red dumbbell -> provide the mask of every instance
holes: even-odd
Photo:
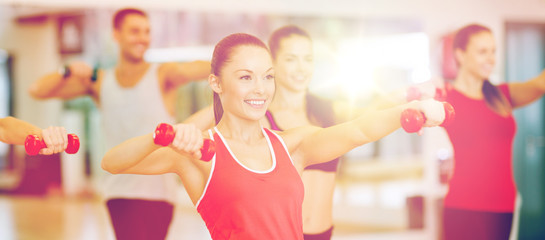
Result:
[[[413,109],[407,109],[402,112],[401,117],[401,124],[403,128],[406,132],[411,133],[418,132],[422,127],[425,123],[426,119],[423,113],[417,110]],[[446,102],[443,103],[445,114],[445,118],[443,122],[440,126],[444,127],[451,123],[454,119],[455,113],[454,109],[452,105]]]
[[[41,139],[36,135],[28,135],[26,139],[25,140],[25,149],[27,154],[30,155],[37,155],[41,149],[45,148],[47,147],[43,139]],[[77,135],[73,134],[68,134],[67,136],[68,140],[68,144],[66,149],[65,152],[69,154],[74,154],[78,152],[80,145],[79,139]]]
[[[174,131],[171,125],[164,123],[160,123],[156,128],[153,136],[155,144],[163,146],[167,146],[173,142],[174,138]],[[215,142],[210,139],[204,139],[203,143],[203,147],[200,149],[201,153],[201,160],[209,162],[215,154]]]
[[[407,90],[407,97],[406,95],[407,102],[409,102],[415,100],[420,100],[422,96],[421,92],[420,91],[417,87],[409,87]],[[446,101],[446,92],[445,90],[440,88],[436,88],[434,99],[438,101]]]

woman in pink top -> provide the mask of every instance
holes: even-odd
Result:
[[[180,124],[174,126],[175,138],[169,147],[162,148],[154,144],[152,133],[130,139],[108,151],[102,162],[102,167],[112,173],[147,174],[161,174],[173,172],[179,175],[189,195],[206,224],[213,239],[303,239],[302,224],[302,212],[303,188],[300,175],[306,166],[329,161],[360,145],[377,140],[399,128],[401,112],[407,108],[419,109],[428,117],[425,126],[436,126],[444,120],[443,104],[433,100],[418,101],[381,111],[377,111],[348,122],[327,128],[308,126],[300,127],[281,132],[276,132],[263,128],[260,123],[275,92],[274,70],[271,56],[265,44],[254,36],[239,33],[227,36],[216,45],[211,63],[212,71],[208,80],[214,94],[214,107],[217,124],[213,131],[202,132],[192,125]],[[201,156],[200,150],[204,138],[212,138],[216,143],[216,156],[208,162],[198,160]]]
[[[454,40],[454,51],[459,68],[457,77],[452,85],[447,85],[447,101],[456,109],[456,119],[446,129],[454,149],[454,172],[449,184],[449,190],[445,199],[443,222],[446,240],[455,239],[509,239],[516,193],[512,170],[512,145],[516,126],[512,113],[513,109],[526,105],[542,97],[545,92],[545,71],[538,76],[526,82],[503,84],[495,87],[488,79],[495,64],[495,41],[490,29],[480,25],[470,25],[458,30]]]

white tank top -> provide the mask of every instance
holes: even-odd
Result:
[[[162,122],[174,124],[174,117],[169,114],[164,105],[157,75],[158,64],[152,64],[139,82],[134,87],[126,88],[119,85],[115,76],[115,69],[110,69],[105,72],[100,91],[100,105],[106,151],[130,138],[147,134],[153,132],[156,126]],[[177,197],[177,176],[171,173],[161,175],[107,174],[104,183],[103,195],[106,199],[119,198],[125,198],[168,201],[174,203]]]

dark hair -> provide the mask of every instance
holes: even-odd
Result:
[[[293,35],[296,35],[304,37],[310,40],[311,42],[311,38],[310,36],[306,31],[299,27],[294,25],[289,25],[282,27],[274,31],[270,37],[268,42],[271,55],[273,59],[276,59],[277,55],[277,53],[280,47],[280,43],[282,39],[287,38]]]
[[[506,116],[510,114],[512,110],[512,108],[506,97],[502,93],[498,87],[494,85],[487,79],[483,82],[482,90],[485,100],[486,104],[494,111],[502,116]],[[453,50],[460,49],[466,51],[467,47],[472,36],[482,32],[487,32],[492,33],[489,28],[478,24],[471,24],[462,28],[457,31],[453,41]],[[456,59],[457,64],[459,64],[458,60]]]
[[[127,16],[131,14],[136,14],[147,18],[147,14],[143,11],[139,9],[133,8],[126,8],[118,10],[114,15],[113,20],[113,28],[116,29],[120,29],[123,22],[126,17]]]
[[[491,30],[487,27],[477,24],[470,24],[458,30],[455,35],[453,41],[453,46],[454,50],[457,49],[461,49],[465,51],[469,42],[470,38],[474,35],[483,32],[487,32],[491,33]]]
[[[261,40],[256,37],[249,34],[241,33],[236,33],[227,36],[218,42],[215,46],[211,62],[211,73],[217,76],[220,76],[221,70],[226,62],[229,62],[233,51],[236,47],[243,46],[253,46],[260,47],[268,51],[267,47]],[[213,97],[213,103],[215,120],[216,124],[219,122],[223,114],[223,108],[218,94],[214,92]]]

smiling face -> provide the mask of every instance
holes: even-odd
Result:
[[[142,61],[145,53],[149,47],[150,41],[150,25],[147,17],[141,15],[135,14],[128,14],[123,20],[119,28],[114,29],[114,37],[118,43],[121,53],[122,57],[130,61]]]
[[[304,91],[307,89],[313,74],[313,55],[312,42],[308,38],[298,35],[291,35],[291,36],[284,38],[279,42],[279,46],[276,58],[274,62],[277,82],[279,86],[291,91],[297,92]]]
[[[474,34],[470,37],[467,45],[465,51],[461,49],[456,49],[456,55],[461,69],[480,79],[484,80],[489,78],[495,65],[495,57],[496,49],[495,40],[491,32],[485,31],[481,31],[481,32]]]
[[[214,91],[219,94],[224,112],[224,116],[230,115],[234,115],[239,118],[256,121],[260,120],[264,115],[273,97],[275,91],[274,72],[270,55],[267,49],[261,47],[249,45],[241,45],[233,49],[228,59],[220,70],[219,76],[211,75],[215,80],[211,84]]]

